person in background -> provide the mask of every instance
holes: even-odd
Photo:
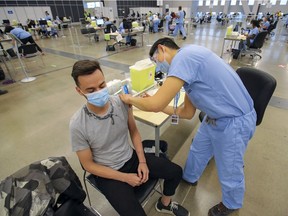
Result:
[[[158,32],[158,28],[160,21],[157,15],[155,14],[154,13],[152,21],[153,23],[153,33],[157,33]]]
[[[48,11],[45,11],[45,20],[49,20],[52,21],[52,17],[50,15]]]
[[[260,26],[258,20],[252,20],[251,22],[252,28],[249,32],[247,36],[246,37],[246,41],[242,41],[242,39],[239,44],[239,50],[245,50],[250,47],[251,44],[253,44],[255,37],[258,35]]]
[[[127,29],[127,25],[128,27],[127,23],[130,22],[125,18],[123,18],[122,22],[120,24],[118,30],[119,28],[119,33],[121,34],[125,33],[129,31],[129,29]],[[125,37],[126,43],[126,45],[129,45],[131,42],[132,36],[128,35]]]
[[[263,22],[261,26],[262,30],[268,30],[268,29],[270,25],[270,24],[266,16],[263,17]]]
[[[35,44],[39,52],[41,52],[42,56],[44,54],[43,51],[37,44],[34,40],[32,36],[29,32],[26,31],[21,28],[14,28],[11,26],[6,26],[4,32],[5,33],[10,33],[12,34],[20,40],[23,44],[27,44],[28,42],[32,44]]]
[[[164,179],[163,186],[163,195],[158,200],[155,205],[156,210],[160,212],[167,213],[177,216],[189,216],[190,214],[186,209],[179,204],[172,201],[172,196],[174,195],[182,176],[182,170],[180,166],[163,157],[157,157],[153,154],[148,154],[144,153],[141,137],[136,125],[132,108],[125,104],[120,100],[119,96],[109,95],[103,72],[98,61],[94,60],[80,60],[74,64],[71,75],[75,81],[76,89],[80,96],[88,102],[76,112],[71,119],[70,124],[70,133],[72,148],[76,153],[84,169],[93,174],[98,186],[100,190],[118,213],[122,216],[147,216],[135,194],[134,188],[143,185],[150,178],[159,178]],[[129,133],[130,135],[133,147],[129,144]]]
[[[165,26],[166,28],[165,29],[167,33],[168,36],[169,34],[169,26],[172,19],[171,14],[170,16],[169,12],[166,12],[165,19]]]
[[[176,24],[173,34],[174,37],[176,37],[179,31],[181,31],[183,38],[184,41],[186,38],[186,32],[184,28],[184,13],[182,9],[182,6],[179,6],[178,9],[179,10],[177,14],[176,13],[176,18],[175,20]]]
[[[242,207],[243,203],[245,188],[244,167],[244,156],[248,142],[253,135],[256,127],[256,112],[255,112],[252,99],[240,78],[231,66],[213,52],[203,46],[193,45],[188,45],[181,48],[170,38],[161,38],[154,43],[150,50],[149,55],[151,59],[160,67],[162,72],[169,74],[163,84],[153,96],[141,98],[126,94],[121,94],[120,97],[123,102],[135,106],[139,109],[146,111],[157,112],[162,111],[169,115],[173,115],[172,121],[179,118],[191,119],[195,114],[197,108],[206,113],[204,118],[191,145],[188,157],[184,170],[183,179],[195,186],[211,158],[214,157],[222,190],[222,202],[212,207],[207,214],[210,216],[225,216]],[[185,92],[184,105],[177,107],[177,98],[183,86]],[[175,103],[173,107],[167,105],[174,99]]]

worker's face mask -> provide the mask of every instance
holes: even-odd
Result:
[[[158,67],[160,71],[164,73],[168,74],[169,68],[170,66],[168,62],[166,61],[165,56],[165,52],[163,53],[164,57],[164,58],[163,62],[159,62],[157,58],[158,52],[157,50],[151,59],[153,60],[151,61],[154,61],[157,65],[157,69]]]
[[[87,99],[88,103],[89,103],[98,107],[102,107],[108,102],[109,96],[108,88],[106,87],[102,89],[101,90],[86,94],[85,95]]]

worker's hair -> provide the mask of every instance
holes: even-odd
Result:
[[[73,66],[71,75],[73,78],[77,86],[79,86],[79,82],[78,78],[79,76],[88,75],[93,73],[97,70],[100,70],[102,74],[103,74],[102,70],[98,61],[96,60],[78,60]]]
[[[158,48],[158,46],[159,44],[167,47],[173,49],[177,50],[181,48],[170,38],[164,37],[165,38],[158,39],[153,45],[150,50],[149,55],[151,57],[153,56],[155,52]]]

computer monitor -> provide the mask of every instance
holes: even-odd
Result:
[[[104,24],[104,20],[102,19],[96,19],[96,24],[99,26],[103,26]]]
[[[39,25],[47,25],[47,21],[45,20],[39,20]]]
[[[3,24],[10,24],[10,20],[8,19],[3,19],[2,22],[3,20]]]

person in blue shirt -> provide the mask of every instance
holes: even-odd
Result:
[[[168,35],[169,35],[169,25],[171,21],[172,18],[170,14],[168,13],[170,12],[167,12],[165,18],[165,24],[166,28],[165,28]]]
[[[130,30],[126,28],[128,27],[126,26],[130,27],[128,24],[127,26],[128,21],[126,18],[123,18],[123,20],[120,24],[118,30],[119,28],[119,33],[122,34],[123,34],[129,31]],[[126,45],[129,45],[131,42],[132,36],[128,35],[125,37],[126,43]]]
[[[268,30],[269,26],[270,26],[270,22],[268,21],[267,17],[263,17],[263,22],[261,28],[262,26],[262,30]]]
[[[28,42],[32,44],[35,44],[39,52],[42,52],[40,53],[44,54],[41,48],[37,45],[32,36],[29,32],[26,31],[21,28],[15,28],[11,26],[7,26],[6,25],[4,33],[5,32],[6,33],[10,33],[17,37],[23,44],[27,44]]]
[[[158,32],[158,28],[160,21],[157,15],[156,14],[152,16],[154,17],[152,19],[153,25],[153,33],[157,33]]]
[[[50,15],[48,11],[45,11],[45,20],[51,20],[52,22],[52,17]]]
[[[186,32],[184,28],[184,13],[182,9],[182,6],[180,6],[178,7],[179,11],[176,15],[176,19],[175,20],[176,24],[173,34],[174,37],[177,36],[179,30],[180,30],[183,36],[183,40],[187,39],[186,38]]]
[[[251,21],[252,27],[252,28],[246,38],[246,43],[248,47],[252,44],[253,44],[255,37],[258,35],[260,26],[258,21],[257,20],[253,20]]]
[[[250,47],[253,43],[256,36],[258,35],[260,26],[258,21],[257,20],[253,20],[251,21],[252,27],[252,29],[251,29],[246,37],[246,41],[241,41],[239,44],[239,49],[241,50],[245,50]]]
[[[191,119],[195,114],[197,108],[206,113],[204,119],[199,128],[191,146],[184,170],[183,179],[195,186],[210,159],[214,157],[222,190],[222,202],[212,207],[207,214],[210,216],[225,216],[242,207],[243,203],[245,188],[244,169],[244,156],[248,142],[251,138],[255,130],[256,124],[256,114],[251,97],[236,72],[230,66],[214,53],[208,49],[204,47],[196,45],[188,45],[180,49],[180,48],[171,38],[162,38],[155,42],[151,48],[149,54],[151,59],[160,67],[162,72],[167,72],[167,77],[163,84],[153,96],[141,97],[134,97],[130,95],[119,95],[123,102],[133,105],[142,110],[156,112],[162,111],[168,115],[172,115],[176,118],[180,118]],[[176,104],[172,107],[167,105],[175,98],[183,86],[185,93],[184,104],[178,108]]]

